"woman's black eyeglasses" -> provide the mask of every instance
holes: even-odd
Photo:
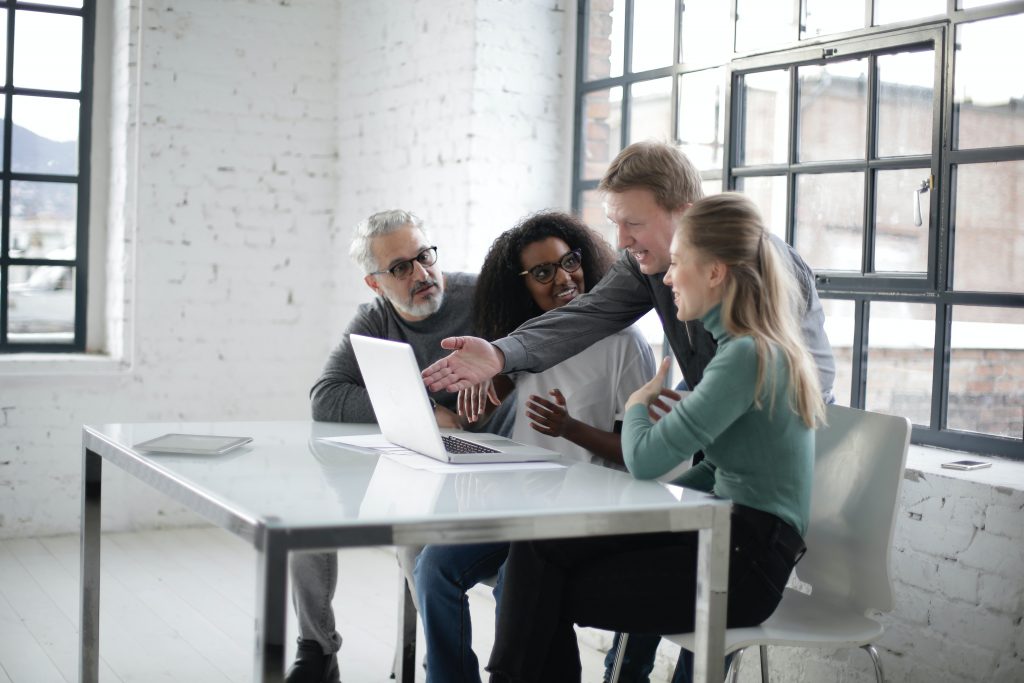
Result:
[[[569,273],[577,271],[582,266],[582,254],[580,249],[574,249],[563,256],[558,262],[538,264],[527,270],[522,271],[519,275],[523,276],[529,275],[535,279],[539,284],[548,284],[554,277],[559,267]]]
[[[414,258],[401,261],[395,264],[388,269],[376,271],[369,273],[371,275],[389,274],[398,280],[403,280],[409,277],[413,271],[413,263],[416,262],[425,267],[433,266],[437,259],[437,246],[431,246],[421,251]]]

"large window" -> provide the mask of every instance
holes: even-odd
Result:
[[[0,190],[2,197],[2,233],[0,237],[0,352],[79,351],[85,349],[86,285],[88,249],[90,104],[93,40],[93,0],[55,0],[36,2],[0,0],[0,78],[3,84]]]
[[[916,442],[1024,458],[1024,186],[1024,89],[1017,75],[1024,64],[1014,45],[1024,30],[1024,2],[960,2],[955,9],[944,0],[869,0],[841,3],[819,0],[697,0],[673,1],[592,0],[580,3],[574,204],[592,226],[608,230],[596,185],[611,159],[627,143],[646,138],[675,140],[702,172],[706,193],[728,189],[744,192],[759,205],[771,230],[794,245],[815,272],[837,363],[836,395],[839,403],[910,417]]]

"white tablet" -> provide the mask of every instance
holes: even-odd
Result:
[[[155,452],[204,455],[216,455],[223,454],[252,441],[252,437],[237,437],[210,435],[184,434],[171,433],[143,442],[133,445],[135,449],[146,452]]]

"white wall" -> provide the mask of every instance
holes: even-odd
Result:
[[[568,158],[571,150],[572,49],[575,28],[565,0],[409,0],[385,3],[374,0],[349,0],[343,3],[339,44],[339,188],[337,218],[340,229],[336,247],[342,310],[366,299],[368,290],[345,256],[352,226],[371,212],[401,207],[421,215],[432,234],[444,269],[477,271],[492,240],[524,215],[545,208],[569,208]],[[348,316],[338,315],[331,320],[336,338]]]
[[[572,74],[569,21],[558,0],[376,0],[224,1],[117,0],[100,8],[112,45],[109,167],[95,173],[113,199],[106,214],[106,245],[108,324],[106,337],[113,361],[0,356],[0,538],[73,532],[78,525],[81,424],[134,421],[306,419],[309,388],[355,306],[371,296],[346,258],[351,225],[375,210],[400,206],[419,212],[431,225],[447,269],[475,269],[492,238],[532,209],[567,205],[567,151],[572,119],[564,73]],[[142,486],[108,471],[104,479],[104,525],[109,529],[190,523],[195,518]]]

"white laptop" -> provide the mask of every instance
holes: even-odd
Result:
[[[391,443],[444,462],[466,464],[552,460],[561,459],[558,453],[539,447],[522,444],[494,434],[449,430],[439,430],[412,347],[404,343],[351,334],[350,338],[382,435]]]

